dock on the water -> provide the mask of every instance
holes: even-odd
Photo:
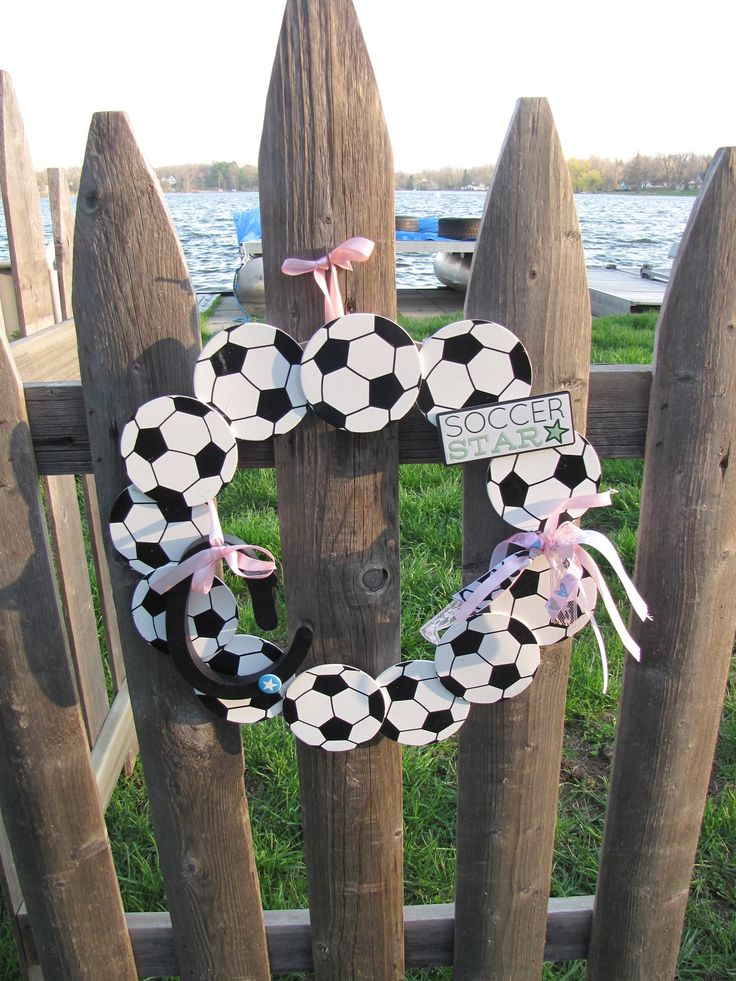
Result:
[[[587,267],[588,283],[593,317],[598,317],[616,314],[641,313],[659,309],[662,304],[666,287],[666,283],[643,278],[637,272],[613,268]]]
[[[404,289],[397,290],[398,309],[400,313],[406,316],[419,318],[450,315],[462,315],[464,300],[464,294],[445,287],[438,288]],[[245,315],[231,291],[225,292],[209,292],[197,294],[200,311],[206,311],[219,296],[220,301],[213,311],[208,321],[208,331],[215,332],[234,323],[245,319]]]
[[[592,315],[596,317],[618,314],[637,313],[660,309],[663,301],[666,283],[645,279],[633,272],[613,268],[587,267]],[[463,293],[446,287],[428,288],[402,288],[397,291],[398,310],[404,316],[417,318],[461,314],[465,298]],[[222,299],[209,320],[209,330],[214,331],[246,318],[232,292],[208,292],[198,294],[200,310],[206,310],[219,295]]]

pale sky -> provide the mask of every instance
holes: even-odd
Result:
[[[684,152],[712,153],[719,146],[736,143],[733,60],[733,27],[726,0],[701,0],[696,4],[619,4],[555,0],[496,3],[481,0],[354,0],[380,87],[397,171],[495,162],[517,97],[548,97],[566,156],[627,158],[639,153]],[[0,20],[0,66],[10,73],[22,111],[35,168],[81,165],[90,117],[96,110],[126,110],[144,153],[154,166],[224,160],[256,164],[266,93],[284,5],[283,0],[220,0],[213,4],[184,0],[111,3],[101,0],[6,0]]]

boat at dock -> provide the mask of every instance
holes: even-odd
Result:
[[[434,273],[441,286],[398,290],[399,310],[403,306],[411,309],[410,316],[431,316],[441,312],[459,310],[463,307],[479,226],[479,219],[416,219],[419,227],[408,230],[406,216],[402,216],[403,229],[396,227],[396,253],[413,252],[434,254]],[[651,267],[621,268],[609,266],[587,266],[587,275],[593,317],[658,310],[662,304],[667,281],[664,275],[648,274]],[[235,274],[233,288],[235,298],[246,315],[261,317],[265,314],[265,300],[263,280],[263,264],[260,252],[260,215],[254,210],[234,215],[241,257],[241,263]]]

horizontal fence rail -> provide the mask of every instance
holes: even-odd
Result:
[[[643,456],[651,385],[651,370],[649,366],[592,365],[590,371],[590,389],[586,431],[589,439],[602,458],[638,458]],[[25,382],[24,389],[31,432],[39,474],[90,473],[92,468],[83,395],[80,382]],[[427,463],[442,462],[437,431],[415,407],[399,424],[399,463]],[[239,442],[239,466],[244,469],[274,467],[273,439],[257,443]]]
[[[404,907],[405,963],[407,967],[451,967],[453,960],[454,924],[454,903]],[[270,966],[273,974],[309,971],[313,968],[311,929],[308,909],[264,911]],[[548,903],[546,946],[544,953],[546,962],[585,958],[587,952],[593,906],[593,897],[551,898]],[[178,975],[179,970],[169,913],[127,913],[126,919],[140,976]],[[37,963],[29,917],[23,909],[19,916],[19,926],[29,966]]]

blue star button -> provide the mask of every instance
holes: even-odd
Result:
[[[267,694],[276,694],[281,690],[282,684],[281,679],[277,676],[273,674],[262,674],[258,680],[258,686],[261,691]]]

